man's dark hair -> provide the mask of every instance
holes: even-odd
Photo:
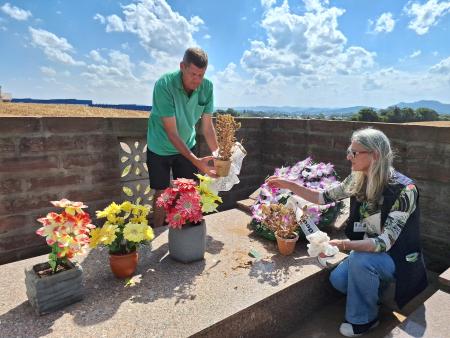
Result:
[[[200,68],[206,68],[208,64],[208,58],[207,53],[203,50],[199,48],[195,47],[191,47],[186,50],[183,59],[184,64],[188,66],[188,65],[193,64],[197,67]]]

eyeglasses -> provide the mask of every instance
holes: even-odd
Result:
[[[351,158],[349,159],[354,159],[358,154],[367,153],[371,153],[371,151],[355,151],[350,148],[348,148],[346,152],[348,158],[349,157]]]

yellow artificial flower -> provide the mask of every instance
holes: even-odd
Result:
[[[144,225],[135,223],[127,223],[124,228],[123,232],[124,238],[128,241],[134,242],[138,243],[144,240],[144,234],[143,230]]]
[[[118,230],[118,225],[106,223],[105,224],[101,229],[102,229],[101,235],[101,239],[100,239],[102,244],[109,245],[117,238],[116,233],[119,229]]]
[[[108,214],[119,214],[121,211],[121,207],[117,204],[114,202],[113,202],[104,210],[106,210]]]
[[[154,239],[154,234],[153,230],[150,226],[146,225],[143,232],[144,234],[144,239],[148,241],[150,241]]]
[[[130,213],[133,207],[132,203],[128,201],[123,202],[120,206],[121,210],[122,210],[127,213]]]
[[[109,223],[113,224],[117,223],[117,218],[115,214],[114,213],[110,213],[107,215],[107,219]]]
[[[101,239],[102,229],[100,228],[95,228],[90,231],[90,240],[89,247],[92,248],[96,248],[100,243],[101,245]]]

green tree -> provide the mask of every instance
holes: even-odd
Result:
[[[376,122],[380,121],[380,118],[377,113],[373,108],[362,108],[357,114],[353,115],[352,120],[359,121],[363,121]]]
[[[439,114],[435,111],[433,109],[425,108],[417,108],[415,112],[417,120],[420,121],[435,121],[439,120]]]

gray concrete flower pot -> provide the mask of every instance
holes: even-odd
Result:
[[[25,268],[25,277],[26,291],[28,299],[37,314],[41,315],[50,313],[82,299],[84,294],[82,286],[82,267],[77,263],[68,262],[71,269],[59,272],[52,275],[41,277],[36,272],[49,267],[49,263],[43,263]]]
[[[206,228],[205,221],[204,220],[198,225],[184,225],[181,229],[169,228],[169,238],[168,242],[169,246],[169,253],[172,258],[183,263],[189,263],[203,259],[206,247]]]

